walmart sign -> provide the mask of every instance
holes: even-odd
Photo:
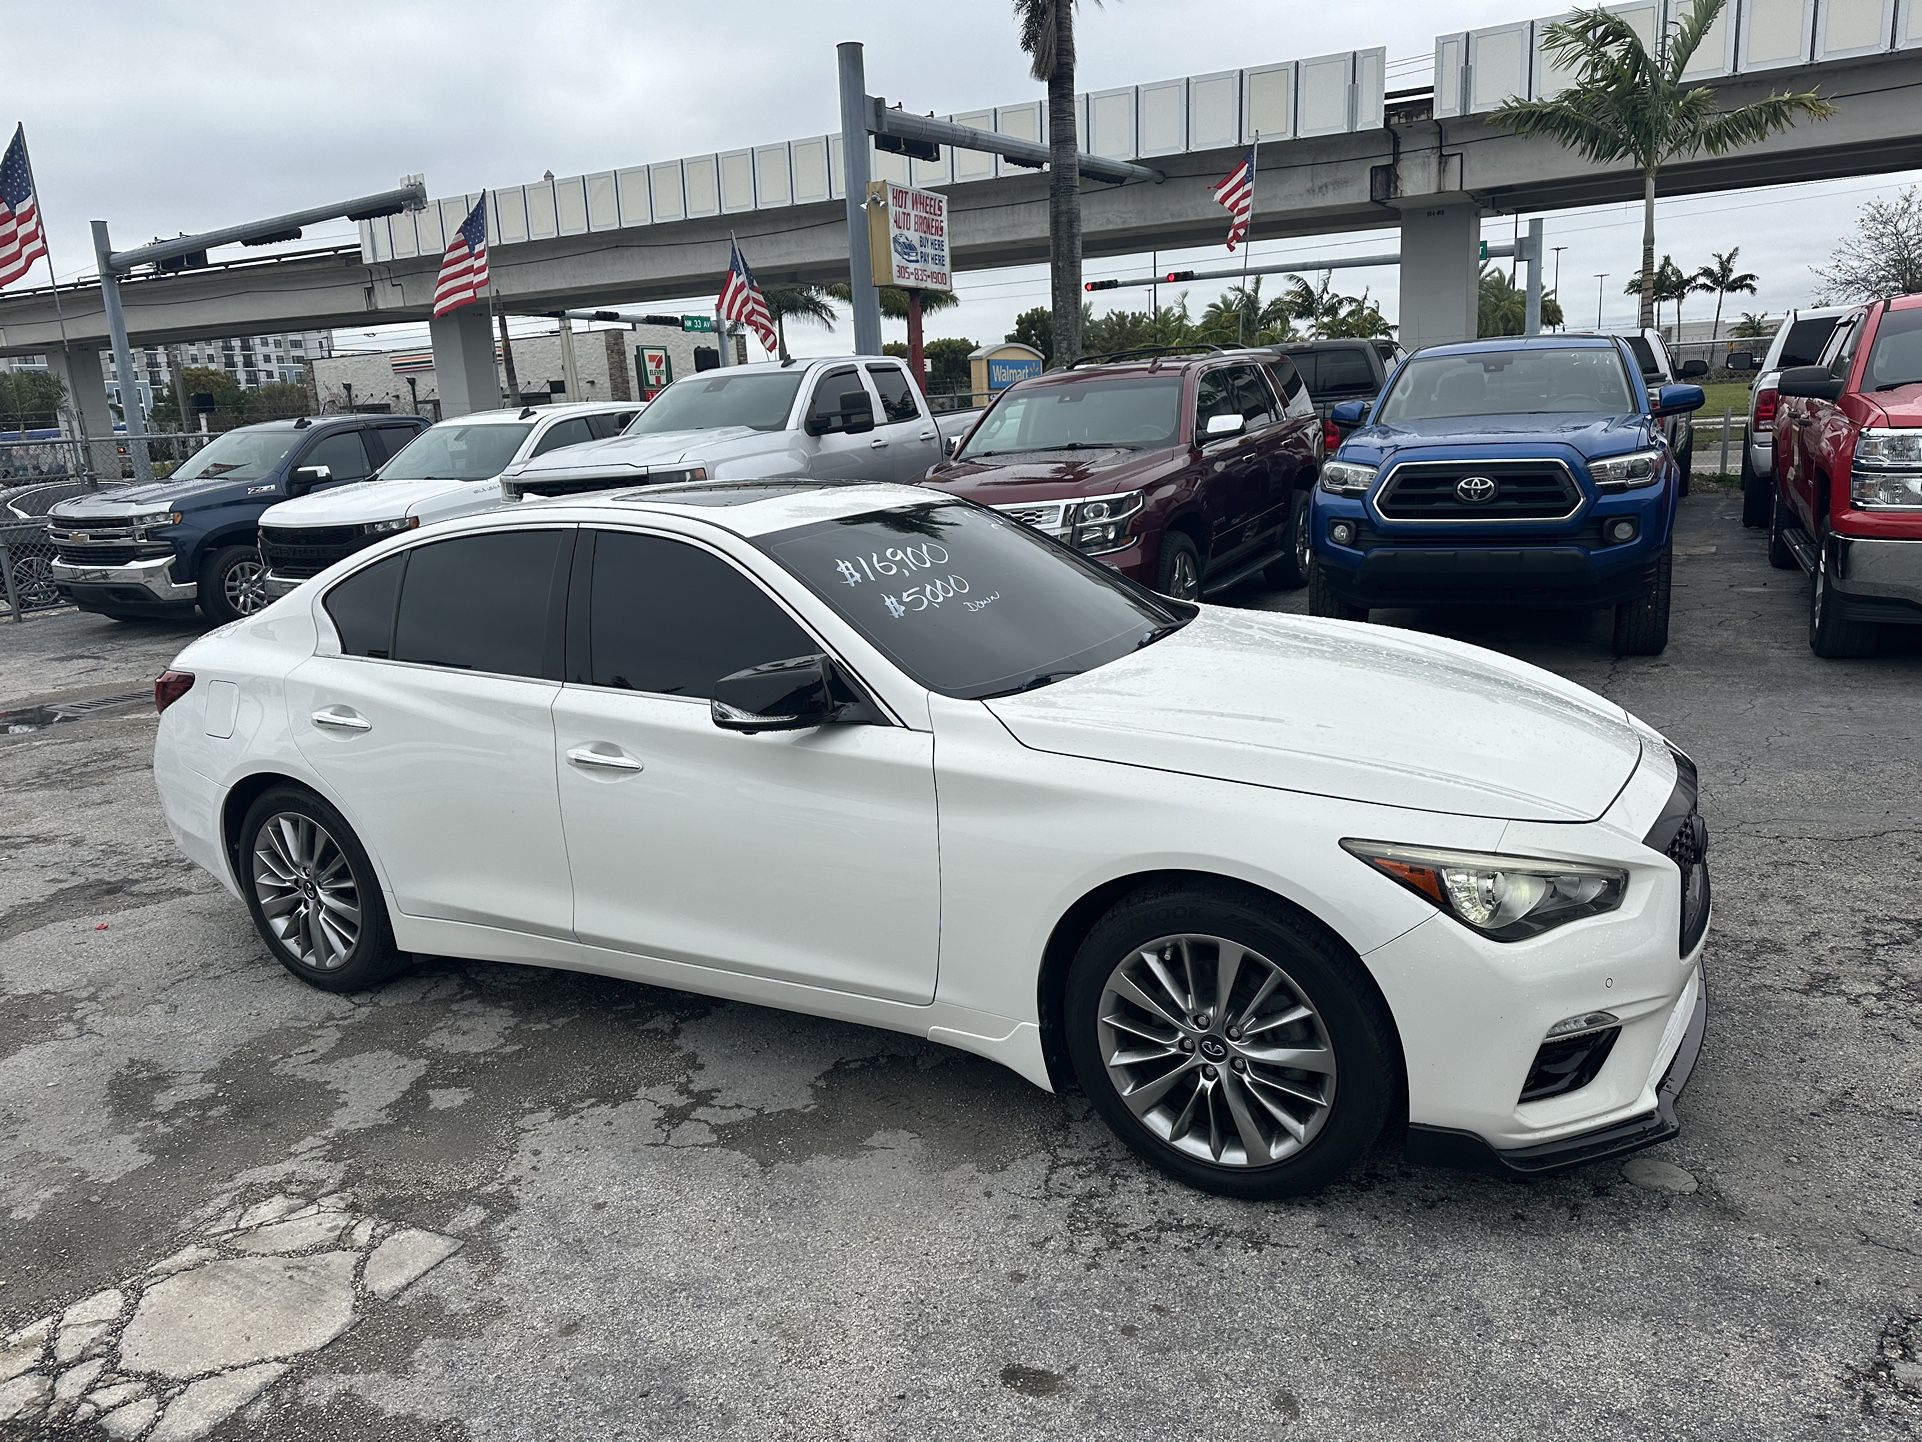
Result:
[[[1032,357],[1003,358],[992,358],[988,359],[988,383],[991,390],[1004,389],[1024,379],[1041,374],[1042,360]]]

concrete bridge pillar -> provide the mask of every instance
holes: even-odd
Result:
[[[1400,339],[1406,348],[1472,339],[1477,335],[1479,278],[1479,207],[1464,197],[1404,211],[1401,224]]]
[[[485,307],[471,304],[428,323],[433,354],[436,386],[443,418],[497,408],[504,404],[495,359],[495,344]]]
[[[114,483],[121,479],[121,461],[113,438],[115,422],[102,370],[102,348],[74,345],[64,350],[54,346],[46,355],[50,373],[64,386],[63,429],[71,432],[73,422],[77,421],[81,435],[91,439],[84,462],[97,479]]]

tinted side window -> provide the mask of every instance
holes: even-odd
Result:
[[[1207,439],[1207,422],[1212,415],[1241,415],[1241,403],[1234,390],[1231,375],[1227,368],[1218,368],[1203,373],[1197,384],[1195,438],[1198,444]]]
[[[920,415],[912,391],[912,384],[906,373],[897,366],[868,366],[869,375],[881,400],[885,424],[917,420]]]
[[[1853,363],[1863,325],[1861,315],[1857,314],[1844,319],[1831,339],[1825,353],[1831,374],[1836,378],[1846,380]]]
[[[397,601],[405,555],[394,555],[353,574],[332,587],[323,599],[323,606],[338,632],[344,654],[385,659],[391,655]]]
[[[1321,399],[1350,398],[1371,398],[1380,387],[1364,349],[1344,347],[1316,354],[1318,379],[1311,382],[1316,396]]]
[[[1270,376],[1279,389],[1285,406],[1292,409],[1304,390],[1303,378],[1293,362],[1285,357],[1280,357],[1266,365]]]
[[[839,414],[841,393],[862,389],[856,370],[852,366],[827,373],[818,380],[806,419],[811,423],[824,423]]]
[[[395,637],[395,659],[499,674],[538,677],[545,674],[555,573],[573,533],[564,529],[492,532],[412,548],[400,602]]]
[[[619,435],[632,420],[638,412],[625,412],[597,414],[586,418],[590,435],[595,439],[606,439]]]
[[[546,431],[530,452],[530,456],[537,456],[561,448],[583,443],[593,438],[587,418],[578,417],[556,423]]]
[[[1247,429],[1251,431],[1270,426],[1278,418],[1275,398],[1258,366],[1238,366],[1231,368],[1230,372]]]
[[[353,481],[366,479],[371,471],[360,431],[340,431],[322,438],[312,445],[296,463],[297,467],[327,466],[334,481]]]
[[[383,464],[402,449],[419,434],[421,428],[410,426],[381,426],[371,432],[369,446],[377,466]]]
[[[589,609],[588,676],[593,685],[708,699],[718,678],[758,665],[818,653],[821,647],[755,584],[722,558],[680,540],[605,530],[596,535]]]
[[[1775,366],[1784,369],[1817,363],[1840,318],[1830,317],[1797,321],[1789,328]]]

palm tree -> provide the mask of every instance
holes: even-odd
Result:
[[[763,296],[776,327],[779,359],[784,362],[791,359],[785,337],[785,320],[789,318],[824,325],[832,325],[838,317],[833,301],[843,297],[833,294],[835,287],[816,284],[804,284],[792,286],[763,288]],[[845,293],[848,289],[844,284],[839,290]]]
[[[1813,91],[1779,92],[1729,111],[1718,108],[1713,87],[1683,84],[1683,74],[1727,0],[1692,0],[1686,14],[1663,25],[1652,56],[1627,20],[1602,8],[1583,9],[1547,28],[1542,48],[1561,65],[1576,72],[1575,84],[1552,100],[1507,100],[1493,118],[1519,135],[1544,135],[1600,164],[1631,160],[1642,173],[1644,212],[1639,325],[1653,325],[1655,306],[1655,202],[1659,170],[1668,161],[1699,155],[1719,156],[1747,144],[1758,143],[1801,118],[1824,119],[1834,114],[1834,106]]]
[[[1655,268],[1652,292],[1655,309],[1653,324],[1660,327],[1660,305],[1667,303],[1677,304],[1676,324],[1678,341],[1680,322],[1679,304],[1691,287],[1691,281],[1674,263],[1671,256],[1664,255],[1660,265]],[[1640,272],[1630,277],[1622,292],[1626,295],[1640,295],[1644,288]]]
[[[1081,354],[1081,246],[1074,23],[1075,0],[1014,0],[1013,8],[1019,27],[1021,48],[1030,58],[1031,77],[1047,85],[1047,130],[1051,153],[1049,201],[1050,262],[1053,327],[1051,355],[1054,365],[1068,365]]]
[[[1716,294],[1716,310],[1710,343],[1719,340],[1719,329],[1724,300],[1728,295],[1737,293],[1756,294],[1758,277],[1755,273],[1737,272],[1734,267],[1740,248],[1736,247],[1726,254],[1711,252],[1715,264],[1699,268],[1692,280],[1692,288],[1698,291]]]
[[[1732,328],[1732,337],[1739,339],[1762,339],[1771,335],[1775,324],[1764,314],[1743,312],[1740,318]]]
[[[1264,301],[1262,294],[1262,277],[1256,276],[1248,284],[1232,286],[1206,308],[1199,324],[1199,334],[1208,340],[1263,345],[1279,343],[1293,338],[1292,315],[1286,298],[1272,297]]]

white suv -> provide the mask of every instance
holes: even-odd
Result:
[[[364,483],[317,492],[274,505],[262,514],[259,535],[268,598],[283,597],[313,575],[385,535],[484,510],[500,503],[499,475],[511,466],[553,450],[616,437],[645,407],[645,401],[568,404],[477,412],[445,420],[425,430]]]

